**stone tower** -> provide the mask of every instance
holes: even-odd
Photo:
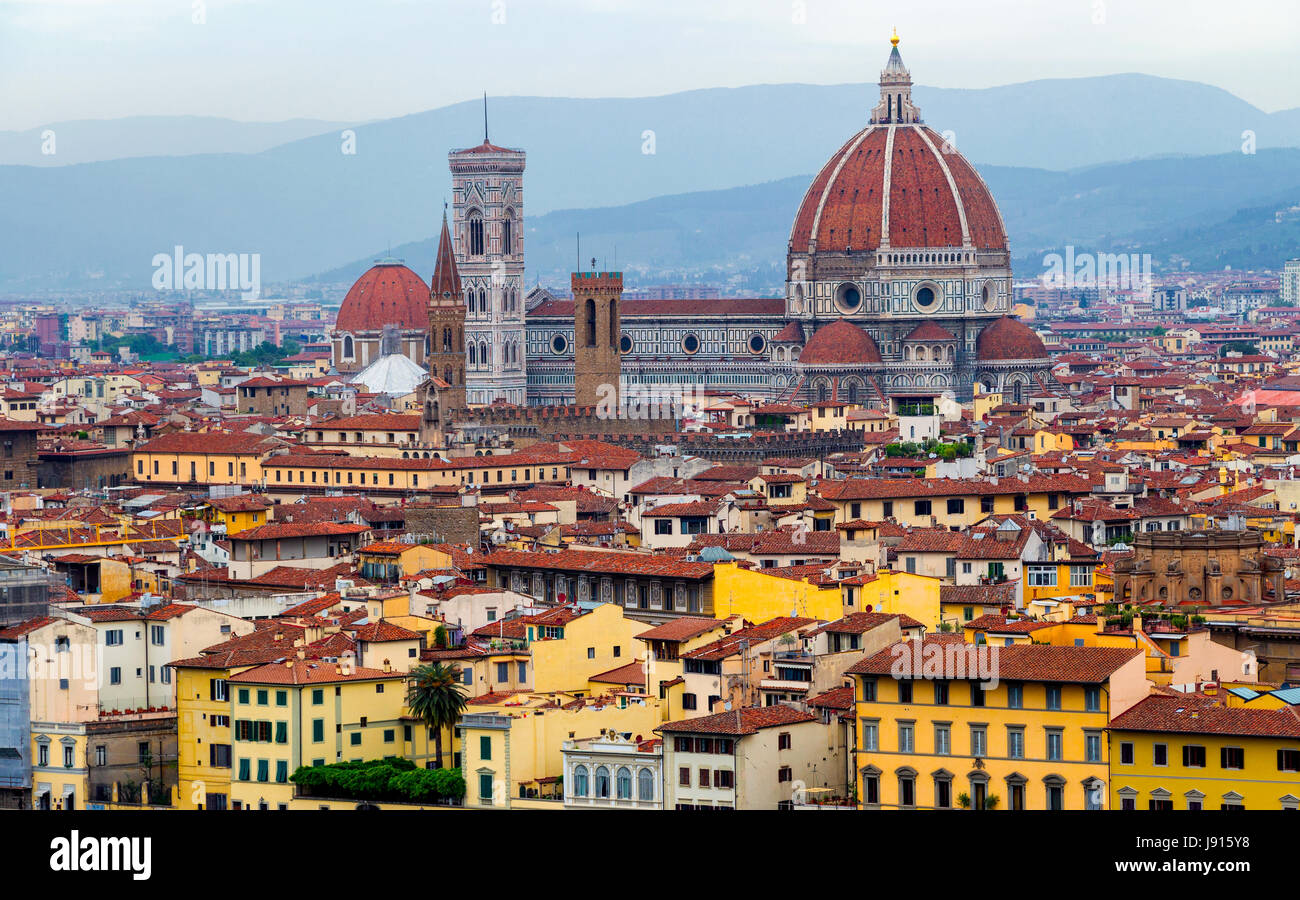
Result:
[[[427,359],[430,376],[423,399],[422,432],[434,431],[445,432],[452,411],[466,407],[466,392],[465,307],[462,302],[462,289],[452,245],[445,209],[430,294],[428,313],[429,326]]]
[[[620,351],[621,323],[619,310],[623,285],[622,273],[618,272],[592,272],[573,273],[571,279],[574,309],[575,399],[578,406],[613,405],[616,410],[620,397],[621,357]]]
[[[453,187],[453,232],[466,309],[467,400],[474,404],[488,404],[498,399],[521,405],[526,404],[526,341],[524,300],[523,175],[526,154],[521,150],[499,147],[488,142],[485,106],[484,142],[477,146],[448,153]]]

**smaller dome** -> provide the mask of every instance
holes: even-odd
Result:
[[[1034,331],[1014,318],[1003,316],[986,326],[980,333],[977,339],[976,354],[978,360],[989,361],[1039,359],[1045,358],[1049,355],[1042,341]]]
[[[335,326],[336,332],[380,332],[386,324],[395,324],[401,329],[426,329],[428,325],[428,309],[430,289],[416,273],[396,260],[381,260],[363,274],[350,289],[340,307]]]
[[[834,365],[855,365],[878,364],[883,361],[876,343],[872,337],[856,325],[844,319],[839,319],[816,331],[800,355],[799,362],[805,366]]]
[[[914,329],[904,338],[904,342],[913,342],[942,341],[949,342],[957,340],[955,335],[938,324],[931,321],[926,321]]]

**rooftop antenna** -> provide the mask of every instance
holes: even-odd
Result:
[[[576,269],[579,273],[582,271],[581,260],[580,237],[580,232],[576,232],[577,252],[577,264]]]
[[[484,91],[483,100],[484,126],[484,144],[489,144],[488,135],[488,118],[487,95]]]

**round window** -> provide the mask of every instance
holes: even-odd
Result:
[[[681,346],[684,352],[689,355],[697,353],[700,348],[700,342],[698,337],[694,334],[688,334],[683,338]]]
[[[761,334],[755,333],[749,338],[748,347],[751,353],[755,354],[759,354],[763,352],[766,346],[766,340]]]
[[[862,303],[861,293],[857,287],[849,282],[840,285],[836,292],[835,301],[841,312],[850,313],[858,310]]]
[[[550,344],[552,352],[557,355],[562,355],[568,350],[568,342],[566,338],[563,334],[555,334],[552,338]]]
[[[620,339],[619,347],[621,353],[626,354],[630,353],[633,348],[633,342],[629,335],[623,334]]]
[[[983,290],[983,308],[987,311],[994,311],[997,303],[996,294],[992,284],[985,284]]]
[[[918,288],[914,296],[914,302],[918,309],[922,311],[930,311],[938,307],[939,303],[939,299],[938,295],[933,287],[926,285]]]

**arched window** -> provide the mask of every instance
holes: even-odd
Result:
[[[485,289],[480,289],[479,294],[479,310],[480,314],[486,314],[488,311],[488,304],[487,293]]]
[[[589,784],[588,771],[585,766],[579,765],[574,769],[574,784],[573,795],[576,797],[586,797],[588,794]]]
[[[1017,380],[1014,384],[1013,389],[1013,404],[1021,404],[1023,395],[1023,383]]]
[[[594,300],[589,298],[585,301],[586,337],[586,347],[596,347],[596,308]]]
[[[354,344],[353,339],[349,334],[343,338],[343,358],[348,359],[354,358]]]
[[[513,210],[507,210],[505,219],[503,223],[502,240],[502,254],[513,254],[513,229],[512,224]]]
[[[617,772],[617,798],[621,800],[630,800],[632,797],[632,779],[630,770],[626,767],[620,767]]]
[[[826,402],[829,398],[828,387],[824,382],[818,385],[818,402]]]
[[[471,256],[482,256],[484,253],[484,224],[480,215],[476,213],[471,215],[469,222],[469,251]]]
[[[490,360],[488,348],[486,342],[480,342],[479,347],[479,354],[480,364],[483,366],[490,366]]]
[[[598,798],[608,799],[610,795],[610,779],[609,770],[606,766],[601,766],[596,769],[595,786],[595,796]]]
[[[637,778],[638,784],[638,801],[654,801],[654,779],[652,771],[646,767],[639,770]]]
[[[475,344],[471,344],[468,351],[468,358],[469,364],[472,368],[477,366],[477,349]]]
[[[852,382],[848,385],[847,392],[847,399],[849,403],[856,403],[858,398],[858,386],[856,382]]]
[[[452,385],[455,383],[453,377],[453,372],[451,366],[446,366],[444,372],[444,380],[447,384]]]
[[[452,332],[450,327],[444,327],[443,332],[443,337],[442,348],[443,352],[452,352]]]

